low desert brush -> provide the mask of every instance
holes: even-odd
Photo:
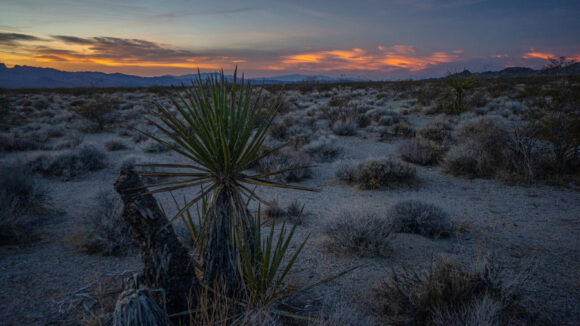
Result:
[[[31,174],[21,168],[15,165],[0,168],[0,245],[25,241],[31,239],[32,235],[34,220],[38,215],[45,215],[51,211],[48,201],[48,197],[46,192],[41,185],[37,183]]]
[[[526,275],[509,273],[496,261],[487,258],[463,267],[458,261],[442,258],[433,262],[427,272],[419,268],[403,268],[392,272],[375,291],[373,306],[377,314],[389,325],[531,325],[551,325],[550,321],[525,302],[520,292]]]
[[[443,238],[451,236],[453,231],[453,227],[448,218],[448,214],[442,209],[436,205],[416,200],[402,201],[394,205],[390,210],[388,215],[392,222],[394,231],[404,233],[413,233],[422,235],[431,238]]]
[[[388,220],[369,213],[356,214],[351,212],[344,212],[338,219],[329,221],[326,227],[326,234],[328,238],[326,245],[329,250],[343,252],[352,252],[362,256],[387,256],[391,251],[390,243],[393,235],[393,229],[391,224]]]

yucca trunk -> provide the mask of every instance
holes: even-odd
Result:
[[[227,186],[216,189],[212,194],[204,218],[205,223],[203,260],[204,274],[204,281],[210,284],[214,282],[222,282],[226,289],[229,295],[237,293],[241,290],[241,280],[236,262],[238,253],[238,247],[235,240],[234,233],[243,237],[245,243],[249,245],[253,243],[255,233],[255,227],[250,214],[242,198],[235,190]]]
[[[168,314],[181,312],[187,309],[186,298],[197,290],[199,283],[190,254],[179,240],[170,223],[159,207],[154,197],[147,192],[140,177],[131,169],[122,169],[114,187],[120,195],[124,203],[123,212],[123,218],[131,228],[133,237],[140,243],[141,257],[143,264],[143,270],[139,278],[139,285],[151,289],[164,289],[166,302],[157,302],[162,307],[165,303]],[[194,297],[194,304],[197,302]]]

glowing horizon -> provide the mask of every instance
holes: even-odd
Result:
[[[580,6],[571,1],[560,1],[558,6],[549,6],[538,1],[528,1],[525,8],[514,3],[501,7],[501,2],[489,0],[445,0],[435,3],[431,0],[361,2],[357,7],[347,2],[317,3],[310,6],[255,1],[255,7],[240,7],[237,2],[227,1],[222,4],[198,3],[195,7],[179,0],[170,2],[166,7],[131,0],[123,4],[105,0],[96,3],[83,0],[56,0],[49,4],[35,0],[8,0],[0,4],[0,61],[8,66],[23,65],[53,68],[68,71],[86,71],[117,72],[142,76],[177,75],[198,71],[233,70],[236,65],[250,77],[270,76],[295,73],[380,79],[435,76],[466,68],[474,71],[495,70],[511,66],[542,67],[548,57],[564,56],[580,61],[580,45],[574,31],[579,29],[580,24],[574,17],[580,13]],[[544,18],[531,25],[530,20],[538,17]],[[470,16],[470,21],[459,17]],[[402,18],[417,17],[407,21]]]

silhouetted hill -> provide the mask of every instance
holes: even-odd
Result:
[[[42,68],[16,65],[12,68],[7,68],[4,64],[0,63],[0,88],[57,88],[61,87],[65,88],[80,87],[139,87],[162,86],[179,86],[183,84],[188,85],[196,78],[196,74],[190,74],[178,76],[168,75],[153,77],[143,77],[118,73],[113,73],[109,74],[100,72],[68,72],[50,68]],[[342,80],[324,76],[312,76],[295,74],[276,77],[250,78],[255,83],[264,84],[300,82],[306,80],[320,82],[334,82]],[[202,77],[210,76],[210,73],[202,73]],[[233,78],[230,75],[226,78]]]
[[[546,76],[550,76],[554,74],[555,70],[535,70],[531,68],[525,67],[510,67],[497,71],[489,71],[477,73],[478,77],[483,78],[508,78],[525,77]],[[580,74],[580,63],[575,63],[570,66],[560,70],[556,72],[563,75],[573,75]],[[474,74],[467,70],[463,71],[452,75],[459,75],[468,76]]]
[[[118,73],[86,72],[68,72],[50,68],[43,68],[17,65],[12,68],[8,68],[0,62],[0,88],[14,89],[21,88],[59,88],[88,87],[139,87],[162,86],[173,86],[188,85],[195,79],[196,75],[190,74],[178,76],[168,75],[153,77],[143,77]],[[308,75],[295,74],[272,77],[250,78],[254,83],[263,84],[293,83],[305,81],[326,83],[327,82],[357,81],[355,79],[334,78],[321,75],[310,76]],[[478,73],[480,78],[495,78],[502,77],[506,78],[550,75],[553,72],[522,67],[510,67],[497,72],[490,71]],[[576,63],[566,69],[565,74],[580,74],[580,63]],[[457,74],[472,75],[470,71],[466,70]],[[203,72],[202,77],[211,75]]]

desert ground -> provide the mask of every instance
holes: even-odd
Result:
[[[512,324],[580,325],[580,183],[577,99],[560,102],[561,107],[574,107],[565,114],[554,113],[555,94],[547,92],[560,87],[550,78],[481,81],[466,93],[460,106],[453,108],[454,91],[438,81],[269,86],[262,92],[266,104],[280,97],[283,103],[269,131],[263,151],[288,142],[287,146],[258,162],[252,170],[265,172],[288,167],[310,166],[306,169],[286,172],[272,180],[314,189],[310,191],[258,188],[256,192],[277,205],[277,209],[251,202],[250,209],[263,215],[264,230],[287,223],[298,223],[291,251],[309,237],[287,280],[292,286],[304,286],[357,266],[352,272],[287,299],[297,312],[316,318],[311,324],[348,325],[418,324],[412,309],[423,309],[432,325],[502,325],[506,314],[521,313]],[[0,131],[0,205],[0,244],[0,325],[98,325],[110,323],[112,311],[125,279],[141,269],[139,251],[121,217],[122,202],[113,187],[121,168],[138,163],[187,163],[186,159],[143,134],[161,135],[152,123],[158,105],[171,108],[171,97],[181,89],[76,89],[4,91],[0,93],[2,112]],[[403,299],[392,287],[407,284],[393,276],[414,272],[421,276],[406,291],[413,292],[445,263],[484,279],[486,290],[466,295],[454,307],[442,311]],[[169,217],[177,211],[168,192],[154,195]],[[172,226],[186,245],[192,246],[186,227],[179,219]],[[175,198],[192,198],[197,191],[191,189],[174,191]]]

